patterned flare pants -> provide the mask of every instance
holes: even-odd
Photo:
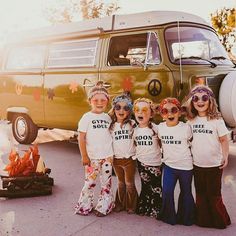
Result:
[[[95,210],[105,215],[109,214],[112,210],[114,206],[113,197],[111,189],[112,166],[112,158],[105,158],[107,159],[91,160],[90,166],[85,166],[85,182],[82,190],[77,204],[75,208],[75,213],[82,215],[87,215],[93,210],[94,202],[94,189],[96,185],[96,178],[100,173],[100,178],[101,190],[100,194]]]

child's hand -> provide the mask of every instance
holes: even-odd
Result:
[[[228,164],[228,158],[223,160],[222,159],[222,163],[220,167],[218,168],[221,169],[225,168]]]
[[[90,162],[91,163],[89,158],[87,156],[82,158],[82,162],[83,166],[87,166],[86,165],[90,166]]]

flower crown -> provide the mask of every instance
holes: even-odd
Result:
[[[125,102],[130,109],[131,111],[133,107],[131,99],[127,96],[125,95],[120,95],[116,97],[112,100],[112,107],[114,107],[117,103],[121,102]]]
[[[180,109],[181,107],[181,105],[179,101],[175,98],[166,98],[162,100],[159,106],[159,109],[162,110],[164,105],[168,103],[171,103],[175,105]]]

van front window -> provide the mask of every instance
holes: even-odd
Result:
[[[186,26],[180,26],[178,34],[178,27],[174,27],[166,29],[165,34],[165,38],[169,55],[170,60],[174,63],[179,64],[181,58],[182,64],[209,64],[209,60],[210,61],[218,65],[233,65],[229,58],[226,51],[215,33],[212,31],[202,28]]]

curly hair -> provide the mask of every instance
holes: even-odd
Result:
[[[207,119],[209,120],[218,119],[221,117],[221,113],[219,112],[217,103],[214,95],[213,92],[208,86],[204,85],[195,85],[197,86],[193,87],[187,97],[187,99],[183,106],[186,107],[187,117],[187,119],[191,120],[195,118],[198,114],[198,112],[194,107],[192,100],[192,97],[197,93],[206,93],[209,97],[209,106],[207,110]]]

